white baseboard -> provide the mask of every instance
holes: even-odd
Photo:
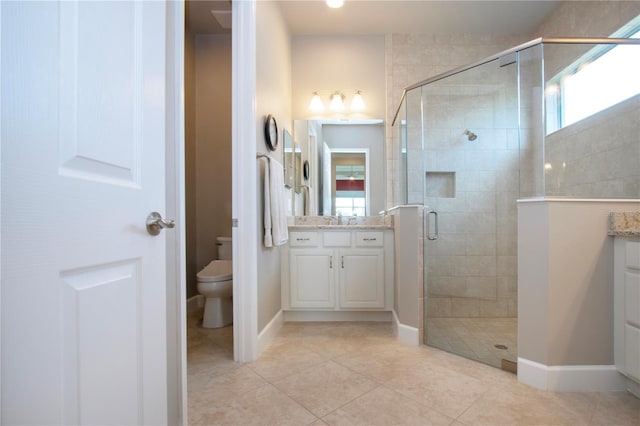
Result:
[[[547,366],[539,363],[522,358],[518,358],[518,381],[542,390],[565,392],[623,391],[626,389],[624,377],[619,373],[614,365]]]
[[[394,332],[397,338],[397,340],[406,344],[417,346],[419,345],[419,329],[415,327],[410,326],[400,323],[395,311],[392,311],[393,317],[393,324]]]
[[[203,307],[205,302],[205,299],[203,295],[198,294],[187,299],[186,307],[187,313],[188,314],[192,313],[197,310]]]
[[[371,321],[390,322],[392,319],[390,311],[284,311],[284,320],[288,322],[321,322],[344,321]]]
[[[277,334],[281,327],[284,321],[283,311],[281,309],[263,329],[258,335],[257,344],[257,349],[258,357]]]

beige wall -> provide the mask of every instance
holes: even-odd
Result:
[[[277,4],[272,2],[256,2],[256,50],[257,54],[256,79],[256,118],[257,134],[256,151],[268,153],[278,159],[282,159],[282,129],[286,128],[292,133],[291,88],[291,48],[290,35]],[[259,233],[256,237],[260,241],[257,255],[258,271],[258,330],[261,331],[281,309],[281,297],[280,248],[265,248],[263,242],[263,214],[264,204],[262,192],[265,160],[258,160],[257,165],[258,210],[256,214]],[[277,151],[269,153],[264,140],[264,120],[269,113],[276,118],[279,130],[279,142]]]
[[[589,201],[581,200],[547,200],[521,202],[518,206],[518,250],[519,286],[518,357],[549,366],[591,365],[613,365],[613,239],[607,235],[609,211],[632,211],[640,209],[640,202]]]
[[[293,115],[294,119],[331,118],[337,117],[328,111],[321,114],[311,113],[308,108],[312,92],[320,90],[327,108],[330,91],[345,89],[346,103],[350,103],[355,90],[362,90],[367,109],[363,113],[351,114],[340,114],[337,118],[384,118],[386,100],[384,74],[385,60],[384,35],[364,36],[303,36],[297,35],[292,38]]]
[[[187,225],[187,298],[197,294],[196,275],[210,261],[217,258],[216,237],[231,235],[231,64],[231,37],[227,35],[196,35],[188,38],[185,48],[186,83],[185,88],[186,134],[186,203]]]

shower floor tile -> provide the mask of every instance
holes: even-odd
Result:
[[[500,368],[503,359],[517,363],[517,318],[427,318],[425,341],[427,345],[433,346],[446,351],[454,353]],[[506,349],[496,348],[497,344],[506,347]]]

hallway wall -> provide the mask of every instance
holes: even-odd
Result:
[[[231,35],[199,35],[192,36],[192,44],[186,42],[186,163],[187,175],[186,179],[187,213],[187,298],[196,295],[196,273],[212,260],[217,258],[216,236],[231,236],[231,178]]]
[[[256,2],[256,9],[256,121],[257,130],[256,151],[266,153],[278,159],[282,159],[282,135],[284,129],[292,130],[291,85],[291,38],[278,5],[272,2]],[[258,208],[256,212],[258,248],[257,259],[258,275],[258,332],[262,331],[267,324],[277,315],[281,308],[281,278],[280,267],[281,251],[279,247],[265,248],[263,242],[264,229],[263,222],[264,203],[263,190],[265,160],[258,160],[257,165],[257,204]],[[264,122],[268,114],[272,114],[277,120],[279,144],[276,151],[269,151],[264,140]]]

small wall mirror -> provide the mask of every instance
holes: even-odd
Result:
[[[283,135],[283,155],[284,175],[284,179],[285,187],[289,188],[293,188],[295,184],[296,180],[295,166],[294,149],[294,145],[292,137],[288,130],[284,128]]]

